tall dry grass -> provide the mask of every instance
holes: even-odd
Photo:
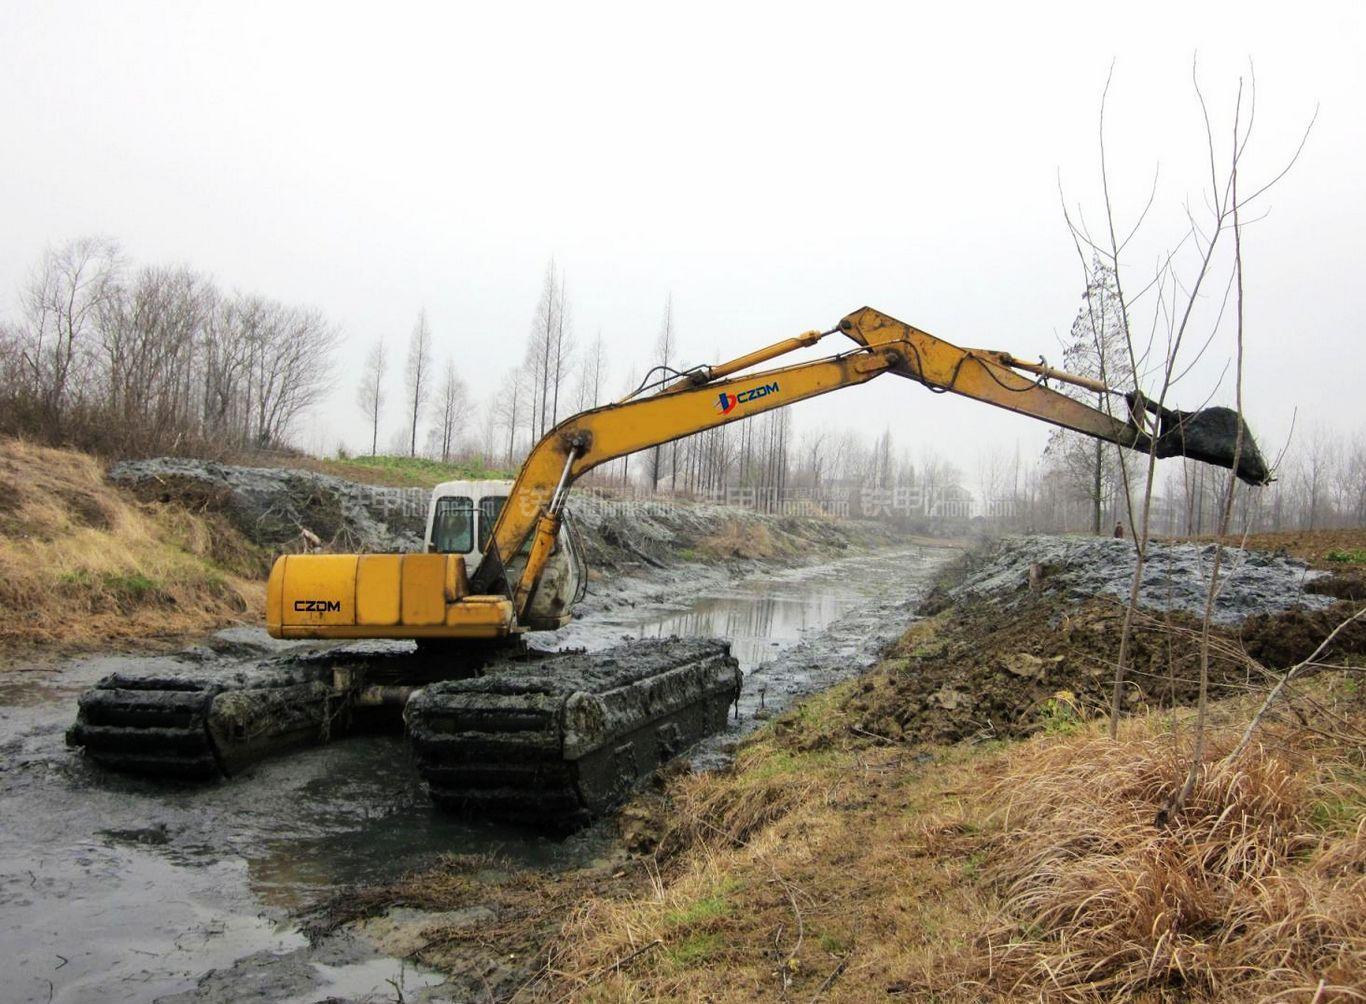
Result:
[[[208,514],[193,514],[174,506],[139,503],[107,483],[101,463],[85,453],[42,447],[18,439],[0,439],[0,643],[41,643],[74,649],[196,631],[256,615],[263,602],[263,586],[248,579],[254,558],[249,545],[227,525]]]
[[[1362,819],[1361,751],[1325,744],[1308,732],[1280,733],[1272,746],[1254,747],[1235,764],[1222,762],[1232,739],[1213,740],[1186,807],[1163,824],[1158,821],[1190,754],[1184,744],[1145,723],[1115,743],[1098,735],[1025,745],[1010,759],[1003,777],[985,794],[998,830],[987,845],[987,878],[1001,894],[1000,919],[944,970],[987,992],[1088,1002],[1173,993],[1199,1000],[1366,1000],[1366,820]]]

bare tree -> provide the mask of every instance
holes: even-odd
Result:
[[[326,388],[336,330],[316,311],[292,307],[252,295],[222,296],[209,279],[185,267],[143,267],[130,275],[113,241],[85,239],[46,254],[24,292],[22,321],[5,327],[6,359],[0,370],[0,429],[123,455],[157,452],[210,452],[227,448],[279,446],[297,416],[317,401]]]
[[[557,421],[561,384],[567,373],[572,340],[567,312],[565,282],[552,258],[546,269],[526,351],[525,366],[532,375],[532,393],[529,423],[533,438],[538,438]]]
[[[1193,65],[1194,89],[1204,124],[1208,150],[1206,208],[1203,219],[1187,208],[1188,228],[1159,265],[1156,276],[1138,294],[1151,294],[1154,332],[1163,331],[1166,343],[1156,346],[1159,356],[1149,366],[1161,379],[1154,403],[1160,412],[1171,387],[1194,362],[1181,354],[1193,341],[1197,346],[1194,358],[1198,359],[1220,328],[1234,280],[1241,276],[1241,261],[1231,268],[1223,297],[1203,344],[1198,339],[1198,308],[1217,268],[1216,251],[1223,247],[1230,229],[1237,237],[1238,212],[1267,191],[1290,169],[1302,149],[1309,130],[1286,166],[1266,184],[1240,199],[1236,194],[1237,167],[1246,145],[1247,132],[1240,134],[1242,85],[1234,112],[1232,167],[1221,172],[1216,155],[1216,138]],[[1107,79],[1101,102],[1099,124],[1100,181],[1104,200],[1104,234],[1092,235],[1083,223],[1076,222],[1064,203],[1064,214],[1083,268],[1089,271],[1091,256],[1098,256],[1113,273],[1124,343],[1133,373],[1143,372],[1140,355],[1146,360],[1152,346],[1140,353],[1131,322],[1131,301],[1125,297],[1121,256],[1142,225],[1156,193],[1156,177],[1149,201],[1122,238],[1110,198],[1110,179],[1106,162],[1105,111],[1111,79]],[[1126,468],[1121,466],[1135,547],[1135,567],[1121,632],[1111,697],[1109,731],[1115,738],[1122,709],[1130,642],[1146,560],[1152,520],[1157,446],[1155,436],[1151,438],[1138,518],[1134,518]],[[1179,253],[1191,255],[1192,263],[1184,272],[1177,262]]]
[[[372,442],[370,454],[374,456],[377,452],[378,427],[384,396],[383,380],[386,367],[386,357],[382,338],[376,340],[367,356],[358,390],[357,403],[368,419],[372,430]]]
[[[252,319],[248,334],[250,359],[248,382],[251,420],[250,439],[257,447],[266,448],[282,444],[294,419],[321,398],[327,387],[330,358],[338,334],[317,311],[287,306],[253,297],[246,314]]]
[[[410,338],[406,367],[406,383],[411,419],[409,443],[410,456],[416,456],[417,433],[420,413],[430,391],[430,371],[432,363],[431,333],[424,308],[419,313]]]
[[[1358,526],[1366,525],[1366,442],[1359,431],[1350,448],[1345,466],[1343,498],[1349,514],[1348,518],[1351,525]]]
[[[667,374],[672,367],[676,345],[672,304],[672,292],[667,295],[660,332],[656,346],[656,365],[663,368],[663,372]],[[662,446],[655,446],[652,451],[651,462],[651,491],[657,490],[662,474]],[[676,444],[669,444],[672,452],[673,460],[673,487],[676,488],[676,465],[677,461]]]
[[[514,464],[516,436],[518,429],[519,409],[524,410],[523,402],[526,396],[525,384],[527,374],[525,369],[518,368],[508,372],[504,377],[499,387],[496,406],[499,418],[505,425],[507,432],[505,463],[509,468]]]
[[[1296,479],[1303,496],[1307,529],[1311,530],[1322,527],[1326,520],[1327,498],[1339,456],[1339,445],[1336,436],[1326,427],[1320,424],[1311,429],[1306,446],[1300,455]]]
[[[79,394],[84,365],[99,315],[118,293],[124,263],[117,243],[107,238],[81,238],[46,253],[22,297],[30,334],[21,353],[29,387],[46,420],[58,427],[63,420],[63,409]]]
[[[198,415],[200,345],[217,296],[205,278],[185,268],[143,268],[126,284],[104,299],[98,311],[90,341],[97,346],[92,373],[106,429],[122,453],[136,453],[176,438],[192,428]]]
[[[579,373],[577,401],[577,408],[581,411],[597,407],[601,402],[602,391],[606,375],[606,352],[600,330],[593,342],[589,345]]]
[[[1235,410],[1240,419],[1235,439],[1232,462],[1221,498],[1214,550],[1201,627],[1198,700],[1194,744],[1186,778],[1175,798],[1173,808],[1178,809],[1185,804],[1193,789],[1204,761],[1208,707],[1209,668],[1214,608],[1220,585],[1220,574],[1223,556],[1223,537],[1227,533],[1238,483],[1237,468],[1242,451],[1252,445],[1244,442],[1243,403],[1244,337],[1244,282],[1241,238],[1242,234],[1238,190],[1238,166],[1246,137],[1242,136],[1240,120],[1242,89],[1240,80],[1238,105],[1235,110],[1232,128],[1232,161],[1229,169],[1228,184],[1233,250],[1233,277],[1235,288]]]
[[[448,462],[454,452],[458,434],[468,412],[468,396],[465,384],[458,374],[453,359],[447,358],[435,401],[434,414],[437,425],[441,462]]]
[[[1130,386],[1134,380],[1114,269],[1098,254],[1094,254],[1082,303],[1063,348],[1063,369],[1115,386]],[[1105,508],[1125,479],[1120,468],[1127,462],[1122,449],[1070,430],[1060,428],[1052,430],[1044,453],[1079,497],[1085,499],[1091,512],[1091,532],[1102,533]],[[1065,383],[1058,388],[1063,393],[1081,400],[1111,414],[1110,397]]]
[[[563,382],[570,371],[570,360],[573,350],[572,328],[570,324],[565,276],[561,274],[557,300],[557,306],[553,338],[553,364],[551,418],[549,425],[553,428],[558,422],[560,393]]]

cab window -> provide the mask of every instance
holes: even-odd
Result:
[[[444,497],[437,500],[432,529],[432,549],[437,552],[466,554],[473,549],[474,530],[473,501],[467,497]]]
[[[487,496],[480,499],[479,506],[479,527],[478,531],[479,549],[480,553],[487,553],[495,524],[502,509],[507,500],[507,496]]]

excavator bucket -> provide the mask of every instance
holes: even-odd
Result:
[[[1236,469],[1238,478],[1252,485],[1265,485],[1274,479],[1248,427],[1236,411],[1223,407],[1211,407],[1191,412],[1163,409],[1159,414],[1159,432],[1156,448],[1157,458],[1185,457],[1229,469]]]

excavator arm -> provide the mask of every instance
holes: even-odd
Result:
[[[893,373],[939,392],[952,392],[1143,452],[1156,444],[1158,456],[1187,455],[1238,471],[1243,480],[1259,484],[1269,480],[1267,469],[1236,413],[1223,408],[1188,414],[1157,408],[1135,391],[1122,394],[1096,381],[1015,359],[1010,353],[962,348],[865,306],[847,316],[828,332],[808,332],[714,367],[698,367],[649,396],[632,395],[622,401],[577,414],[556,426],[537,443],[522,466],[492,534],[492,544],[472,579],[476,592],[510,591],[516,615],[523,616],[556,540],[567,491],[574,480],[603,463],[686,436]],[[838,331],[858,344],[852,351],[785,367],[740,375],[741,371],[810,345]],[[1124,419],[1053,390],[1045,381],[1054,379],[1125,398]],[[524,548],[530,538],[528,558],[515,585],[506,581],[504,561]]]

